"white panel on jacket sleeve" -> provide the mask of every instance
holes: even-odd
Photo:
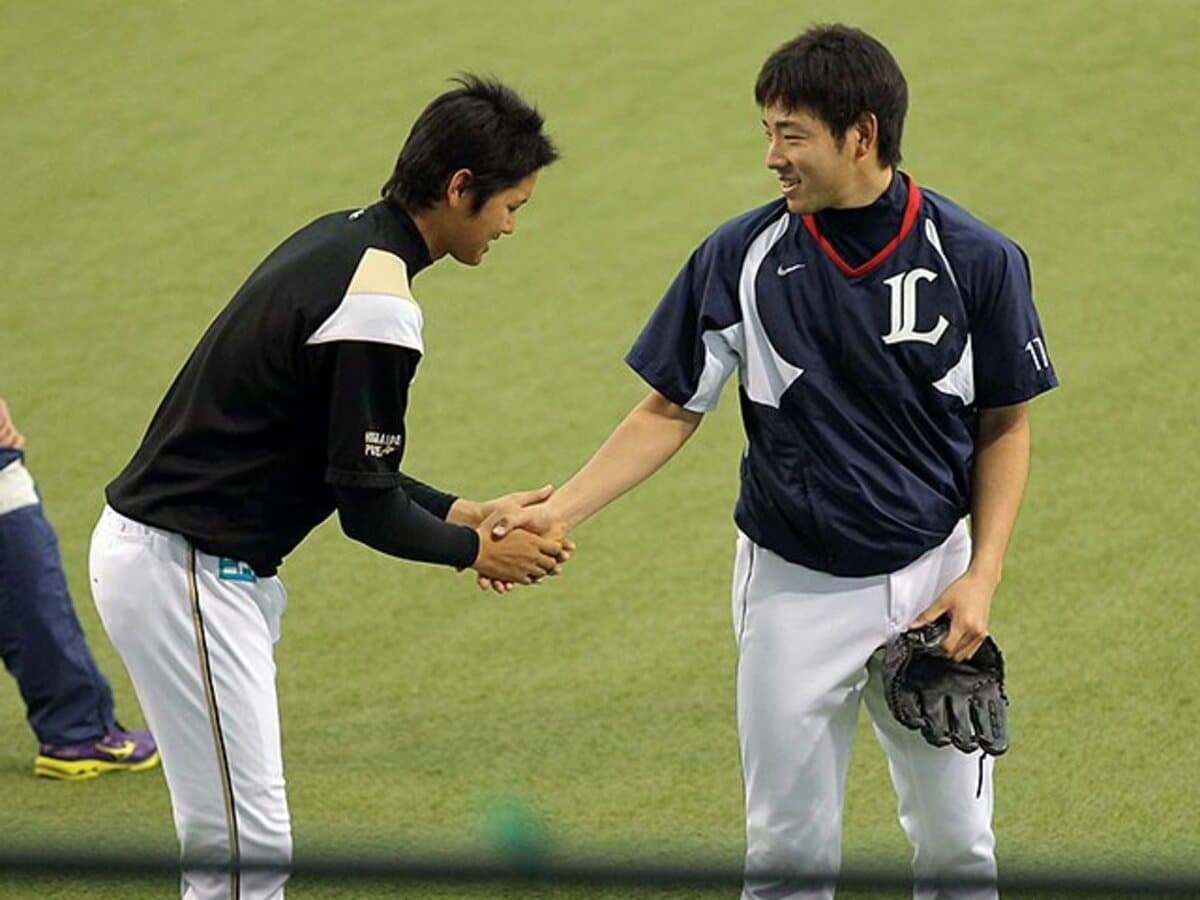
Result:
[[[307,340],[305,344],[312,345],[341,341],[365,341],[411,348],[423,354],[423,318],[420,308],[410,299],[388,294],[348,294],[339,306],[330,316]]]
[[[376,248],[369,248],[365,252],[340,304],[306,341],[309,346],[339,341],[366,341],[410,348],[423,354],[423,317],[420,308],[412,298],[405,264],[398,256]]]
[[[4,515],[15,510],[39,504],[39,499],[32,476],[18,459],[0,470],[0,515]]]
[[[944,376],[932,384],[936,389],[945,394],[959,397],[967,407],[974,402],[975,392],[972,343],[968,336],[960,359]],[[943,249],[938,231],[931,219],[925,219],[924,230],[926,238],[935,249],[956,289],[959,285],[954,271]]]
[[[971,338],[968,336],[962,355],[956,364],[940,379],[932,384],[936,389],[945,394],[959,397],[966,406],[970,406],[974,402],[975,394],[973,356]]]
[[[696,391],[683,407],[690,411],[702,413],[716,409],[723,386],[738,364],[742,351],[743,326],[740,322],[719,331],[706,331],[702,337],[705,348],[705,360]]]
[[[938,254],[945,267],[951,281],[957,289],[959,284],[954,271],[943,249],[939,234],[931,219],[925,219],[925,235]]]
[[[749,400],[778,409],[782,395],[803,374],[803,369],[793,365],[782,358],[771,343],[758,313],[756,280],[759,269],[770,250],[786,233],[790,218],[786,213],[774,224],[762,232],[749,247],[743,265],[739,282],[739,296],[744,326],[744,362],[742,374],[743,386]]]

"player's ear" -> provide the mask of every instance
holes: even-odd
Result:
[[[866,157],[877,147],[878,135],[878,120],[874,113],[864,111],[849,130],[849,138],[853,143],[855,158],[860,159]]]
[[[473,183],[473,174],[469,169],[463,168],[453,172],[446,183],[444,199],[449,207],[453,209],[465,205],[468,201],[467,194]]]

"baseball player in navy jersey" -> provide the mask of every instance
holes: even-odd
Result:
[[[777,176],[781,197],[722,225],[693,252],[626,358],[652,389],[576,475],[545,503],[511,514],[495,531],[569,529],[656,471],[689,439],[735,370],[747,444],[741,463],[731,612],[738,651],[736,697],[745,793],[747,852],[743,900],[831,897],[839,858],[844,783],[859,705],[865,705],[888,757],[903,827],[913,847],[918,897],[995,897],[992,767],[951,747],[936,749],[892,718],[881,690],[880,649],[890,635],[948,613],[952,624],[942,649],[956,659],[970,657],[988,633],[989,613],[1025,484],[1031,448],[1027,401],[1057,384],[1033,301],[1028,260],[1013,241],[897,168],[908,93],[903,75],[887,48],[862,31],[838,25],[814,27],[776,50],[763,65],[755,89],[767,141],[766,166]],[[972,889],[936,884],[937,879],[981,882]]]
[[[558,157],[539,113],[501,83],[468,77],[427,106],[412,128],[379,203],[325,215],[296,232],[265,258],[210,326],[168,390],[132,460],[106,489],[107,503],[92,539],[90,565],[95,606],[127,669],[159,744],[183,858],[182,896],[188,900],[263,900],[282,897],[292,848],[282,761],[273,651],[287,597],[276,572],[288,552],[336,509],[346,535],[396,557],[474,570],[482,577],[526,584],[556,572],[572,546],[568,540],[525,532],[496,540],[490,527],[503,513],[549,496],[548,487],[478,503],[438,490],[402,472],[410,385],[425,350],[413,279],[446,254],[467,265],[478,265],[492,240],[514,231],[517,211],[533,194],[539,171]]]

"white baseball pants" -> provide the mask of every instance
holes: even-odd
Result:
[[[819,887],[787,881],[786,874],[833,874],[839,870],[844,787],[860,702],[864,702],[889,761],[890,775],[899,799],[899,820],[914,850],[913,867],[918,880],[938,878],[995,879],[992,760],[987,758],[981,776],[979,756],[969,756],[952,747],[934,748],[894,719],[883,696],[879,649],[890,635],[905,629],[968,566],[971,544],[964,521],[943,544],[897,572],[877,577],[842,578],[794,564],[738,535],[733,588],[733,623],[738,646],[737,707],[745,791],[747,853],[743,900],[827,900],[835,895],[833,883]],[[993,887],[969,890],[927,886],[914,890],[916,900],[991,900],[998,895]],[[785,874],[784,879],[755,878],[755,872]]]
[[[183,865],[181,893],[184,900],[275,900],[284,896],[284,872],[224,872],[189,868],[189,863],[216,866],[244,863],[289,866],[292,842],[283,771],[273,649],[287,597],[278,578],[258,579],[244,564],[200,553],[180,535],[139,524],[106,507],[93,534],[89,562],[94,600],[105,629],[124,662],[149,725],[157,741],[170,794]]]

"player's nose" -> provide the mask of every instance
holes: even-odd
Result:
[[[775,141],[771,141],[766,151],[765,160],[766,167],[774,171],[779,171],[786,167],[787,163]]]

